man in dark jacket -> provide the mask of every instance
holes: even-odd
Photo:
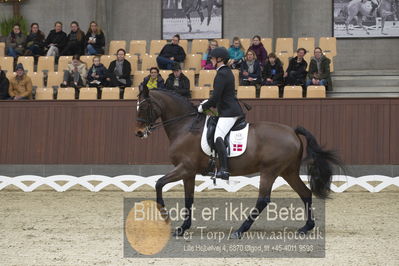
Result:
[[[177,92],[179,94],[188,98],[192,97],[191,96],[190,89],[190,80],[183,74],[181,69],[180,64],[176,63],[173,67],[173,73],[171,73],[166,81],[165,85],[166,89]]]
[[[263,85],[278,85],[283,83],[283,78],[284,72],[282,64],[279,58],[278,59],[275,53],[270,53],[269,55],[269,59],[264,68],[262,73],[263,79]]]
[[[129,61],[125,60],[125,56],[126,52],[124,49],[119,49],[117,52],[117,60],[111,62],[108,70],[108,74],[107,81],[108,81],[110,86],[117,87],[117,86],[122,87],[130,87],[132,83],[130,75],[131,75],[131,65]]]
[[[203,111],[212,107],[217,107],[219,118],[214,136],[215,148],[219,158],[220,166],[221,166],[216,175],[217,178],[228,180],[230,175],[228,168],[228,163],[226,147],[224,143],[224,139],[237,120],[244,115],[241,107],[235,95],[235,84],[234,75],[231,70],[227,65],[229,58],[228,51],[223,47],[219,47],[212,50],[210,54],[212,63],[216,67],[217,73],[215,77],[213,86],[214,90],[211,98],[202,102],[198,108],[198,112],[202,113]]]
[[[6,100],[10,98],[9,93],[8,95],[9,85],[9,81],[6,76],[4,71],[1,70],[1,66],[0,68],[0,100]]]
[[[48,50],[47,52],[47,56],[57,56],[62,52],[66,45],[68,40],[67,38],[67,34],[63,31],[62,30],[62,23],[58,21],[55,24],[55,29],[51,30],[45,42],[45,46],[46,46]]]
[[[157,62],[160,69],[172,69],[172,67],[176,62],[179,63],[183,62],[185,59],[186,55],[183,48],[182,47],[178,45],[180,40],[180,37],[177,33],[172,39],[172,43],[170,44],[165,45],[160,52],[159,56],[157,58]]]
[[[332,90],[332,85],[330,73],[330,66],[331,60],[325,56],[323,55],[322,50],[320,47],[316,47],[314,51],[314,57],[312,57],[309,68],[308,78],[306,84],[306,86],[313,85],[328,86],[328,90]]]
[[[285,79],[286,77],[285,84],[288,85],[301,85],[305,84],[307,71],[306,72],[307,67],[307,63],[305,59],[304,58],[305,53],[306,55],[306,50],[303,48],[299,48],[297,51],[297,56],[293,58],[290,59],[288,68],[284,75]]]

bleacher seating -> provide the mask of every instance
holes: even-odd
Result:
[[[254,86],[238,86],[237,93],[237,98],[256,98],[256,87]]]
[[[125,56],[125,60],[129,61],[131,65],[131,73],[133,73],[138,70],[138,56],[136,55],[132,55],[130,54]]]
[[[241,43],[244,48],[245,51],[249,50],[248,49],[251,45],[251,39],[247,38],[241,38],[240,41],[241,39]]]
[[[303,38],[298,38],[297,50],[298,48],[302,48],[306,49],[307,53],[312,54],[314,54],[313,53],[315,46],[315,38],[311,37],[301,37]]]
[[[128,87],[124,89],[123,99],[130,100],[137,100],[138,98],[139,91],[139,87]]]
[[[142,68],[141,68],[143,71],[148,70],[152,67],[157,67],[157,63],[156,60],[157,56],[152,54],[149,55],[147,54],[142,57]]]
[[[91,87],[84,87],[80,89],[79,98],[81,100],[96,100],[97,98],[97,88]]]
[[[212,87],[213,85],[214,79],[216,75],[216,70],[200,70],[199,77],[199,81],[198,83],[199,87]]]
[[[116,60],[116,56],[114,55],[102,55],[101,58],[101,63],[108,69],[111,62],[115,60]],[[89,69],[92,66],[88,66]]]
[[[0,57],[4,57],[5,55],[5,42],[0,42]]]
[[[323,51],[323,53],[327,54],[329,58],[335,57],[337,54],[336,38],[334,37],[321,37],[319,40],[319,46]]]
[[[183,49],[185,52],[187,56],[188,53],[188,40],[184,39],[184,41],[182,38],[179,42],[179,44]]]
[[[71,87],[66,87],[68,88],[58,88],[57,99],[58,100],[74,100],[75,98],[75,89]]]
[[[133,83],[133,87],[137,87],[142,83],[144,78],[149,75],[149,71],[136,71],[135,73],[134,71]]]
[[[200,54],[188,54],[186,57],[185,63],[184,64],[184,68],[187,70],[194,70],[195,72],[195,74],[199,74],[199,72],[201,69],[201,63],[202,55]]]
[[[279,98],[279,87],[277,86],[262,86],[260,90],[260,98]]]
[[[90,68],[92,65],[93,64],[93,60],[94,56],[92,55],[83,55],[79,58],[81,59],[79,60],[86,64],[87,68]]]
[[[34,57],[32,56],[19,56],[18,59],[17,63],[22,63],[25,71],[29,73],[35,72],[34,71]]]
[[[158,55],[162,49],[167,43],[167,41],[165,40],[151,40],[150,45],[150,54],[153,55]]]
[[[275,50],[276,54],[288,54],[290,57],[293,53],[293,38],[277,38],[276,43],[276,48]]]
[[[262,38],[261,41],[264,47],[268,53],[272,52],[273,51],[272,44],[273,39],[271,38]]]
[[[117,50],[122,49],[126,50],[126,41],[122,40],[113,40],[110,42],[109,49],[109,55],[116,55],[117,51]]]
[[[31,79],[32,81],[32,85],[37,88],[44,87],[44,76],[43,72],[34,72],[32,73],[28,73],[28,75]]]
[[[286,86],[284,87],[283,98],[301,98],[303,97],[302,92],[303,94],[303,90],[301,86]]]
[[[60,85],[63,81],[64,72],[49,72],[48,75],[47,82],[47,86],[45,87],[59,87]]]
[[[195,87],[191,89],[191,95],[192,99],[205,99],[209,98],[210,94],[210,88],[208,87]]]
[[[132,40],[130,41],[129,54],[132,55],[141,56],[145,54],[146,54],[146,50],[147,42],[146,40]]]
[[[323,86],[308,86],[307,89],[307,93],[306,97],[309,98],[325,98],[326,96],[326,88]]]
[[[198,53],[202,54],[206,52],[209,46],[209,41],[205,39],[194,39],[192,42],[191,50],[191,54],[195,54]]]
[[[0,57],[0,65],[2,70],[4,71],[11,72],[11,73],[14,72],[14,68],[13,63],[14,65],[14,58],[12,57],[8,57],[9,56],[5,57]]]
[[[53,96],[54,92],[53,88],[42,88],[40,87],[36,89],[35,98],[37,100],[53,100]]]
[[[72,60],[72,56],[60,56],[58,62],[58,66],[57,71],[59,72],[63,72],[63,71],[68,69],[68,64],[70,64]]]
[[[38,72],[43,72],[41,71],[48,72],[54,72],[55,68],[54,67],[55,63],[55,59],[54,56],[41,56],[38,58],[37,71]]]
[[[216,39],[218,43],[218,46],[221,47],[225,47],[227,50],[230,46],[230,40],[228,39]]]
[[[120,91],[119,87],[103,87],[102,90],[101,99],[114,100],[118,100],[120,97]]]

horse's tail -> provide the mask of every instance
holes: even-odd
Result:
[[[334,152],[325,150],[322,149],[313,135],[309,131],[302,127],[297,127],[294,132],[298,135],[302,135],[306,138],[307,142],[307,156],[304,161],[308,162],[307,169],[310,176],[309,181],[311,190],[315,196],[323,199],[327,198],[330,192],[330,186],[332,179],[332,175],[333,171],[332,166],[335,165],[341,166],[342,164],[337,156]]]

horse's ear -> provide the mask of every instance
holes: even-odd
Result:
[[[147,86],[145,85],[143,85],[139,87],[140,95],[141,96],[145,99],[148,99],[149,97],[149,90]]]

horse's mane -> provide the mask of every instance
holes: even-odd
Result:
[[[164,94],[166,94],[180,103],[184,106],[190,109],[195,110],[196,108],[194,105],[188,98],[181,95],[174,91],[163,89],[155,89],[152,91],[160,92]],[[151,94],[151,91],[150,92]]]

